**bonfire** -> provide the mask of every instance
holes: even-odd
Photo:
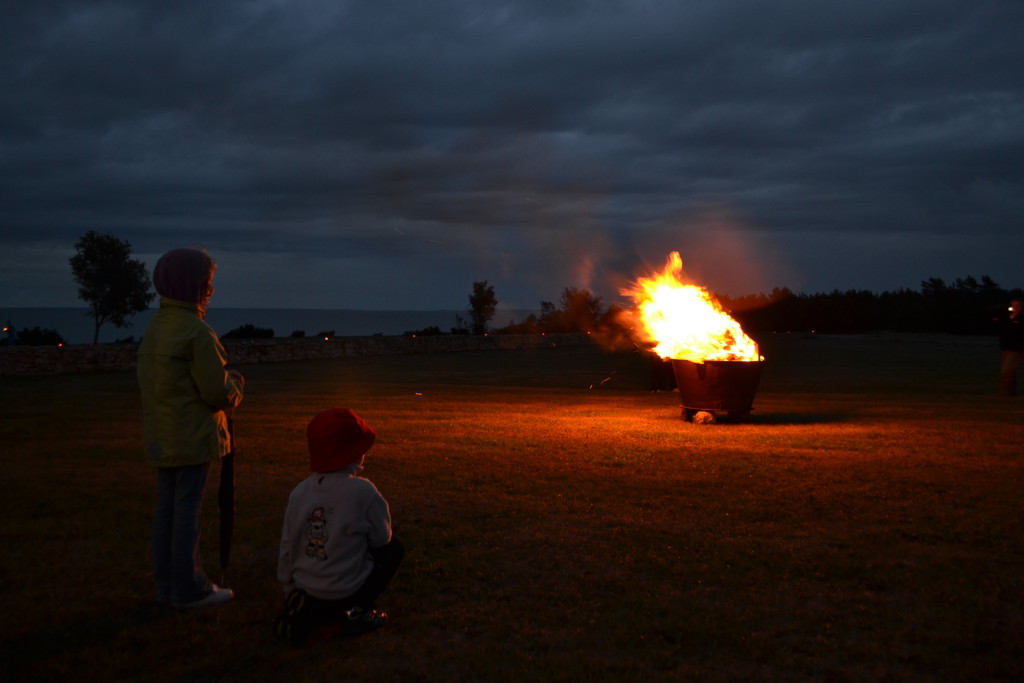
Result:
[[[756,361],[761,359],[756,343],[745,334],[738,322],[725,312],[715,298],[703,287],[684,282],[682,260],[678,252],[671,252],[665,270],[650,277],[639,277],[634,286],[621,292],[634,299],[640,324],[637,331],[642,338],[638,340],[648,346],[653,345],[653,351],[662,358],[687,360],[699,363],[711,360],[724,361]]]
[[[671,360],[681,399],[684,419],[701,422],[714,421],[712,411],[725,411],[736,421],[744,420],[750,412],[763,361],[756,344],[705,288],[684,282],[682,260],[678,252],[672,252],[663,272],[638,279],[634,286],[621,292],[633,298],[636,304],[634,333],[639,344],[666,360]]]

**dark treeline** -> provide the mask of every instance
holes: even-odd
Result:
[[[852,333],[876,330],[963,334],[990,334],[994,332],[993,320],[1004,313],[1010,300],[1023,298],[1024,292],[1019,288],[1010,290],[1002,288],[987,275],[978,279],[968,276],[948,284],[937,277],[922,282],[920,290],[901,289],[894,292],[875,293],[867,290],[852,290],[813,294],[795,294],[787,289],[776,289],[772,293],[735,298],[719,297],[720,304],[747,330],[753,332],[796,331],[814,331],[824,333]]]
[[[735,297],[713,295],[727,312],[735,318],[748,333],[763,333],[812,331],[820,333],[855,333],[881,330],[982,335],[995,333],[994,320],[1005,312],[1010,300],[1024,298],[1022,289],[1004,289],[986,275],[979,279],[969,276],[948,284],[937,277],[922,282],[920,291],[901,289],[894,292],[875,293],[867,290],[852,290],[813,294],[796,294],[786,288],[777,288],[770,293]],[[541,302],[541,315],[531,315],[524,321],[493,329],[495,333],[572,332],[599,332],[611,337],[629,338],[632,319],[617,305],[609,306],[586,289],[566,288],[559,303]]]

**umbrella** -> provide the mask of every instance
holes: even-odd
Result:
[[[235,515],[234,499],[235,495],[234,468],[235,443],[233,423],[233,418],[229,416],[228,421],[229,451],[221,460],[221,474],[218,495],[218,499],[220,514],[220,561],[222,572],[222,585],[224,581],[224,574],[229,563]]]

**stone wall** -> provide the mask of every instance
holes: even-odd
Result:
[[[232,365],[240,365],[373,355],[423,353],[447,353],[502,349],[526,349],[559,346],[579,346],[591,343],[588,334],[535,334],[531,335],[495,335],[479,336],[467,335],[346,337],[254,340],[250,341],[225,341],[224,345]],[[135,370],[137,345],[80,345],[56,347],[40,347],[28,346],[0,347],[0,376],[106,372]]]

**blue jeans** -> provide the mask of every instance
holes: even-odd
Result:
[[[156,600],[184,603],[202,599],[212,590],[211,583],[203,570],[199,553],[200,513],[210,462],[198,465],[157,469],[158,494],[153,526],[153,557],[155,565]]]

